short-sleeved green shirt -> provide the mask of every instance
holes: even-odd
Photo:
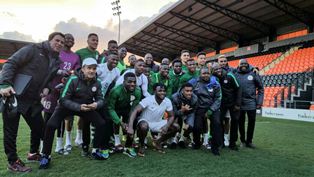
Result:
[[[84,59],[89,58],[93,58],[97,60],[98,61],[99,56],[99,52],[97,50],[93,51],[89,49],[86,47],[87,48],[83,48],[76,51],[75,53],[79,55],[81,62],[82,63]]]

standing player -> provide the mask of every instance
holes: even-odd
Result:
[[[99,52],[97,51],[98,43],[98,35],[94,33],[90,33],[88,36],[87,42],[88,46],[85,48],[79,49],[81,50],[76,51],[76,54],[78,54],[80,58],[81,62],[81,64],[83,60],[87,58],[93,58],[97,60],[99,59]]]
[[[216,63],[214,63],[212,67],[213,73],[218,79],[221,86],[222,93],[222,97],[221,108],[220,106],[221,113],[220,117],[223,127],[222,127],[224,131],[224,144],[225,146],[229,146],[230,149],[234,150],[238,150],[238,147],[236,146],[236,142],[238,138],[238,130],[239,118],[241,102],[241,97],[242,93],[238,80],[234,74],[221,69],[220,65]],[[227,111],[229,111],[231,116],[230,142],[230,144],[227,144],[228,140],[228,135],[229,127],[226,128],[226,125],[229,125],[229,119],[225,116]]]
[[[121,47],[118,51],[119,60],[118,63],[117,68],[121,71],[119,72],[124,72],[126,68],[126,66],[124,62],[124,58],[126,57],[127,53],[127,49],[125,47]]]
[[[168,75],[169,73],[169,65],[165,64],[161,64],[160,67],[159,73],[153,73],[150,77],[149,87],[148,90],[151,93],[149,94],[153,94],[153,85],[155,85],[157,83],[162,83],[167,87],[166,94],[167,97],[170,98],[172,94],[172,85]]]
[[[220,110],[219,110],[221,103],[221,90],[220,85],[217,81],[215,77],[210,75],[208,68],[202,68],[200,71],[200,77],[196,79],[193,79],[189,81],[194,87],[194,92],[198,97],[198,107],[195,113],[194,131],[193,132],[194,148],[199,149],[201,145],[200,137],[201,133],[206,133],[207,135],[208,129],[206,117],[210,119],[211,124],[210,125],[211,130],[213,133],[212,145],[211,150],[214,155],[220,155],[219,150],[220,145],[221,147],[221,137],[222,132],[220,120]],[[203,140],[207,141],[207,138]]]
[[[181,51],[180,60],[181,58],[182,66],[182,71],[186,73],[187,72],[188,72],[187,62],[190,58],[190,53],[189,51],[184,49],[184,50]]]
[[[101,55],[100,53],[99,59],[99,63],[101,64],[106,62],[107,60],[108,55],[111,53],[119,54],[118,53],[118,46],[117,41],[114,40],[110,40],[107,45],[108,46],[107,48],[107,52],[105,49]]]
[[[180,79],[183,75],[184,73],[182,71],[182,62],[178,59],[174,59],[176,60],[172,61],[172,68],[169,73],[170,81],[172,84],[172,94],[176,93],[179,89],[180,85]]]
[[[169,67],[170,63],[170,60],[168,58],[164,58],[161,60],[161,64],[168,65]]]
[[[141,89],[141,91],[144,97],[146,97],[150,96],[149,92],[148,91],[148,81],[147,77],[143,74],[144,70],[144,65],[145,65],[143,60],[142,59],[138,59],[135,65],[135,68],[133,69],[127,70],[123,75],[119,77],[118,82],[117,80],[116,85],[119,85],[123,83],[124,79],[124,75],[129,72],[135,73],[137,81],[136,83]]]
[[[144,56],[144,58],[145,64],[150,67],[152,72],[156,72],[155,73],[159,71],[159,66],[156,64],[155,64],[152,54],[148,53]]]
[[[118,60],[118,55],[114,53],[109,53],[107,56],[107,61],[106,63],[98,64],[97,69],[97,74],[98,78],[101,82],[102,87],[103,91],[105,97],[104,98],[109,95],[110,90],[114,87],[115,83],[118,79],[120,76],[120,71],[117,67]],[[109,158],[109,150],[108,152],[109,145],[108,145],[110,138],[113,134],[112,120],[109,118],[108,113],[107,107],[98,111],[102,114],[105,119],[107,123],[106,124],[106,135],[104,135],[105,143],[106,143],[104,149],[100,152],[102,152],[105,158]],[[88,129],[88,127],[85,128]]]
[[[135,64],[137,60],[136,56],[132,54],[132,56],[131,54],[128,58],[128,61],[130,65],[126,68],[130,69],[134,69]]]
[[[197,78],[199,76],[199,72],[197,71],[196,70],[196,61],[195,63],[194,59],[188,59],[186,62],[187,66],[187,70],[185,74],[183,74],[183,75],[180,79],[180,87],[184,84],[186,83],[193,78]]]
[[[206,66],[206,53],[204,52],[199,52],[198,54],[197,52],[197,57],[198,69],[202,69],[201,68]]]
[[[71,71],[75,70],[80,68],[80,61],[79,56],[71,51],[74,44],[74,37],[70,34],[65,34],[65,42],[64,47],[59,56],[61,61],[60,67],[57,73],[57,75],[50,84],[49,88],[52,88],[50,92],[47,96],[43,98],[44,114],[45,123],[47,123],[55,109],[60,94],[59,90],[55,89],[55,88],[61,81],[63,77],[71,75]],[[62,154],[66,154],[70,153],[72,149],[71,138],[71,132],[73,120],[73,117],[68,117],[60,126],[57,131],[57,136],[56,147],[55,152]],[[63,134],[66,126],[66,142],[63,148]]]
[[[102,87],[105,96],[108,92],[109,94],[110,88],[112,88],[113,87],[120,76],[120,71],[117,67],[118,59],[118,55],[113,53],[111,53],[107,55],[107,62],[105,63],[99,64],[97,67],[97,75],[99,80],[101,81]]]

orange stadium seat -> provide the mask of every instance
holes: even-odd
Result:
[[[264,87],[264,102],[263,106],[266,107],[274,107],[275,103],[275,99],[273,98],[277,95],[276,94],[280,93],[281,90],[284,89],[284,86],[277,86],[275,87]],[[277,105],[279,105],[281,101],[281,97],[280,94],[277,98]],[[285,92],[286,94],[286,91]]]
[[[296,51],[292,54],[286,57],[273,68],[264,73],[266,74],[265,75],[279,74],[294,73],[303,72],[309,69],[310,68],[314,67],[314,58],[313,60],[314,52],[314,47],[310,47],[312,48],[308,48],[300,49]]]
[[[248,63],[253,66],[258,67],[260,69],[264,68],[266,66],[281,55],[280,51],[279,53],[276,53],[263,55],[247,58]],[[233,60],[228,62],[229,66],[232,67],[236,68],[238,66],[239,62],[239,60]]]

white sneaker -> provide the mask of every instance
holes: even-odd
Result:
[[[83,143],[82,140],[80,140],[76,139],[75,141],[75,145],[79,147],[81,147]]]
[[[228,134],[225,134],[224,137],[224,144],[227,148],[229,145],[229,141]]]

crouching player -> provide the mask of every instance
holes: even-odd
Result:
[[[102,147],[102,137],[105,133],[105,122],[103,118],[97,113],[96,109],[102,108],[104,104],[103,95],[101,87],[101,83],[96,78],[96,73],[97,61],[92,58],[88,58],[83,61],[81,71],[74,76],[70,77],[65,86],[60,97],[59,104],[56,108],[52,116],[47,123],[45,131],[44,141],[43,146],[42,155],[39,168],[44,169],[48,168],[50,163],[50,157],[54,136],[55,131],[66,117],[76,115],[81,116],[86,122],[90,122],[96,126],[95,138],[94,141],[95,141],[92,156],[96,159],[104,159],[100,153],[98,148]],[[89,133],[87,137],[83,130],[83,139],[89,139]],[[88,140],[83,142],[89,142]]]
[[[123,76],[124,78],[123,84],[117,86],[111,90],[110,95],[108,101],[108,108],[109,114],[113,121],[115,125],[114,126],[116,131],[115,138],[115,142],[119,142],[119,145],[122,146],[120,142],[119,131],[119,127],[121,126],[124,134],[125,132],[126,134],[127,124],[129,121],[130,112],[139,102],[141,98],[141,92],[140,88],[136,86],[136,76],[134,73],[128,72]],[[132,148],[133,139],[128,136],[125,144],[124,153],[125,154],[131,157],[135,157],[136,153],[133,147]],[[120,118],[120,117],[122,117],[122,122]]]
[[[158,138],[153,140],[153,145],[158,152],[164,153],[162,148],[161,143],[172,137],[177,133],[179,129],[179,125],[174,122],[173,108],[170,99],[166,98],[166,87],[163,83],[158,83],[153,86],[154,95],[145,98],[136,106],[134,110],[131,114],[129,122],[127,132],[131,138],[134,134],[134,130],[133,125],[137,125],[136,128],[139,139],[140,144],[138,152],[138,155],[143,157],[145,154],[145,148],[144,141],[146,137],[149,130],[154,133],[159,133]],[[164,121],[163,116],[166,111],[168,115],[168,119]],[[137,120],[136,120],[138,113],[141,113]]]
[[[193,85],[189,83],[185,83],[178,92],[172,95],[172,99],[173,107],[175,118],[176,120],[183,129],[183,135],[180,137],[179,144],[182,148],[186,147],[187,144],[190,139],[190,133],[192,133],[194,125],[195,115],[195,111],[197,108],[198,104],[198,100],[197,96],[193,93]]]

